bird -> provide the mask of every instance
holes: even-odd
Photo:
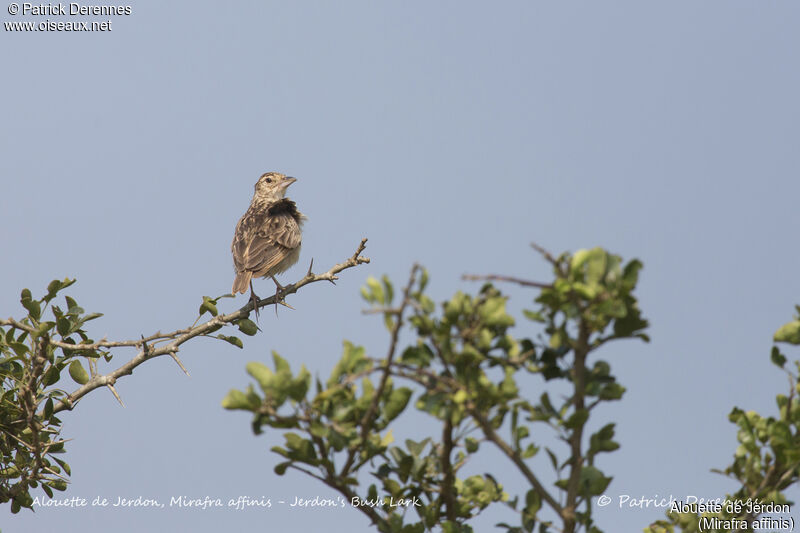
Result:
[[[258,299],[253,290],[252,277],[269,277],[276,283],[276,297],[283,288],[275,277],[289,268],[299,260],[302,238],[301,226],[307,217],[298,210],[295,202],[285,196],[287,188],[298,179],[276,172],[267,172],[260,176],[254,187],[254,193],[249,207],[237,223],[231,247],[232,256],[236,275],[232,287],[232,294],[245,293],[249,286],[257,318],[258,316]]]

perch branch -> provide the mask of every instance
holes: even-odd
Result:
[[[187,371],[176,355],[182,344],[196,337],[210,334],[220,326],[233,323],[248,316],[255,306],[251,300],[246,305],[231,313],[219,315],[201,324],[164,334],[159,331],[149,336],[137,340],[117,341],[109,341],[104,338],[91,344],[73,344],[47,339],[51,345],[73,351],[91,351],[103,348],[134,347],[139,350],[135,356],[108,374],[91,376],[90,380],[54,405],[53,413],[71,409],[80,399],[90,392],[101,387],[108,387],[121,404],[121,400],[114,389],[114,385],[120,377],[132,374],[134,369],[147,360],[166,355],[172,357],[185,373]],[[369,258],[361,255],[366,247],[367,238],[363,238],[359,244],[355,253],[342,263],[338,263],[322,274],[313,274],[310,269],[305,276],[295,283],[287,286],[278,294],[257,301],[257,306],[261,308],[273,304],[283,299],[286,295],[296,293],[301,287],[320,281],[328,281],[333,282],[338,279],[337,274],[347,269],[370,262]],[[32,334],[37,331],[30,326],[10,318],[0,320],[0,324],[26,331]],[[160,342],[161,346],[154,346]]]

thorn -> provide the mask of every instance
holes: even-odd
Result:
[[[312,274],[313,260],[314,260],[312,256],[311,262],[310,264],[306,275],[309,276],[313,275]]]
[[[125,405],[119,395],[112,384],[108,383],[107,386],[111,391],[114,396],[124,409]]]
[[[180,360],[175,352],[169,352],[171,356],[185,374],[190,377],[189,373]]]
[[[278,317],[278,304],[283,305],[293,310],[295,310],[293,307],[286,303],[281,292],[285,291],[286,287],[282,286],[277,280],[273,274],[271,277],[276,286],[275,299],[275,312]]]

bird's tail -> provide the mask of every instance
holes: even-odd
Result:
[[[232,286],[232,292],[234,295],[238,293],[244,293],[247,291],[251,278],[252,273],[248,271],[238,272]]]

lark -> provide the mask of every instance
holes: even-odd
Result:
[[[231,247],[236,275],[232,288],[232,294],[245,293],[249,284],[255,311],[258,317],[257,297],[253,290],[252,277],[269,277],[276,283],[276,297],[283,288],[274,276],[285,271],[297,262],[299,258],[302,238],[301,226],[307,217],[297,209],[295,202],[285,196],[287,188],[297,179],[277,172],[267,172],[260,177],[255,185],[255,192],[248,209],[237,223]]]

